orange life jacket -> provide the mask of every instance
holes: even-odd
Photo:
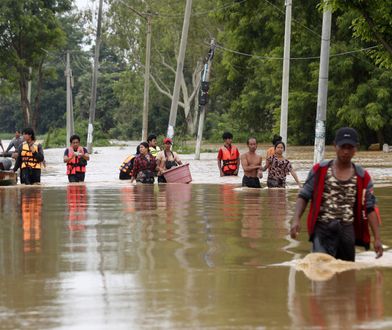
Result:
[[[136,156],[132,155],[126,158],[122,164],[119,169],[123,172],[126,173],[130,173],[132,169],[133,165],[133,161],[135,157]]]
[[[68,175],[72,175],[77,173],[78,172],[85,173],[86,171],[86,165],[81,164],[81,159],[82,159],[81,155],[83,155],[84,151],[83,147],[79,146],[78,151],[80,155],[77,157],[72,158],[74,155],[74,151],[72,147],[68,147],[68,157],[71,158],[67,163],[67,170],[66,174]]]
[[[41,163],[37,161],[37,159],[33,156],[33,152],[31,151],[27,142],[23,142],[21,154],[22,161],[21,165],[21,169],[28,168],[37,169],[41,169]],[[34,143],[33,148],[34,152],[38,152],[38,145]]]
[[[229,149],[224,146],[225,147],[221,147],[222,153],[222,158],[223,164],[222,171],[225,172],[232,172],[236,171],[238,167],[237,164],[237,160],[238,156],[237,149],[235,146],[231,146],[231,150],[229,152]]]

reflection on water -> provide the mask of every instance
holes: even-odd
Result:
[[[277,190],[238,190],[234,185],[123,185],[100,187],[85,184],[54,187],[0,188],[0,329],[82,329],[221,328],[238,329],[261,328],[273,329],[332,328],[386,328],[392,324],[392,308],[384,302],[392,300],[391,268],[373,268],[336,274],[330,281],[314,282],[293,267],[273,267],[269,265],[303,257],[311,248],[304,232],[296,246],[287,238],[288,224],[293,212],[297,191]],[[376,191],[384,223],[382,230],[384,244],[392,246],[391,204],[392,188],[384,188]]]

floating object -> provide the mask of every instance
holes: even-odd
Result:
[[[168,184],[169,183],[190,183],[192,180],[192,178],[189,167],[189,164],[183,164],[172,168],[164,172],[163,174]]]
[[[17,175],[15,172],[11,171],[1,171],[0,169],[0,186],[5,186],[16,185],[17,183]]]

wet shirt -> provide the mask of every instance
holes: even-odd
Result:
[[[286,183],[286,177],[288,173],[292,170],[292,166],[289,160],[282,158],[284,159],[279,159],[274,155],[273,155],[268,158],[267,159],[270,164],[269,169],[268,175],[268,179],[270,179],[277,180],[281,182],[284,187]]]
[[[341,181],[335,178],[332,172],[332,167],[329,167],[325,180],[325,183],[320,212],[318,217],[318,221],[327,222],[338,219],[348,223],[354,221],[354,206],[356,199],[357,188],[356,187],[356,178],[355,173],[348,181]]]
[[[141,155],[136,156],[133,166],[132,175],[134,177],[136,177],[139,172],[148,170],[152,172],[154,172],[156,167],[156,161],[154,157],[150,154],[149,153],[149,158],[148,160],[146,156],[139,154]]]
[[[19,147],[23,142],[23,138],[21,137],[17,138],[13,138],[7,148],[6,151],[7,153],[13,146],[15,149],[16,152],[19,148]]]

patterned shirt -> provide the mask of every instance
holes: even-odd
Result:
[[[149,170],[154,173],[156,166],[156,161],[154,157],[149,153],[148,155],[149,159],[149,161],[145,155],[139,154],[135,159],[132,172],[132,176],[136,178],[138,173],[141,171]]]
[[[289,160],[285,159],[286,158],[278,159],[275,154],[266,159],[268,161],[270,165],[269,166],[268,179],[276,180],[279,182],[279,186],[285,187],[286,185],[286,177],[288,173],[292,170],[292,166]]]
[[[335,178],[332,171],[332,167],[329,167],[325,180],[325,184],[320,211],[318,218],[318,221],[327,222],[338,219],[344,222],[350,223],[354,221],[354,206],[356,199],[357,188],[356,187],[356,177],[355,173],[348,181],[341,181]]]

